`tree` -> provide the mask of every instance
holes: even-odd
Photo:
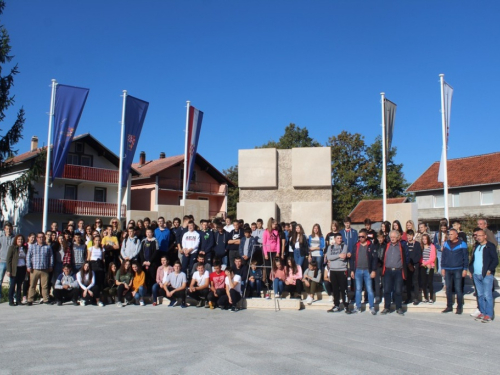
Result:
[[[228,193],[228,210],[227,215],[232,218],[236,218],[237,208],[237,203],[239,200],[238,176],[238,166],[236,165],[224,170],[223,169],[223,174],[237,186],[233,188],[230,186]]]
[[[366,149],[367,165],[365,191],[366,198],[382,198],[383,194],[383,190],[381,186],[382,176],[383,161],[381,136],[378,136],[375,140],[373,144]],[[405,195],[405,190],[409,185],[404,177],[403,168],[403,164],[395,164],[394,160],[397,150],[395,147],[391,147],[388,154],[388,160],[386,160],[387,170],[387,198],[393,198]]]
[[[11,54],[10,37],[5,27],[0,24],[0,123],[4,121],[7,109],[14,104],[14,96],[9,93],[14,83],[14,78],[19,72],[17,64],[11,67],[7,75],[2,76],[4,66],[12,61],[13,57]],[[6,200],[9,199],[16,203],[22,197],[27,196],[31,189],[33,181],[37,179],[43,171],[43,161],[44,155],[36,159],[31,168],[26,171],[20,176],[13,180],[0,183],[0,199],[4,208],[6,208]],[[16,120],[10,129],[2,136],[0,136],[0,177],[6,174],[12,166],[11,158],[16,155],[18,151],[12,148],[22,137],[22,133],[25,121],[25,113],[22,107],[18,112]],[[0,0],[0,15],[4,13],[5,2]]]
[[[327,145],[331,147],[332,157],[332,193],[333,215],[335,219],[339,220],[348,215],[358,202],[364,197],[365,187],[365,177],[368,165],[366,158],[366,147],[364,137],[358,133],[352,134],[346,131],[342,131],[338,136],[333,136],[329,138]]]
[[[285,129],[284,134],[280,137],[279,142],[271,141],[257,148],[269,148],[288,149],[300,147],[321,147],[320,143],[313,139],[309,135],[308,129],[306,127],[302,128],[298,127],[294,123],[290,123]]]

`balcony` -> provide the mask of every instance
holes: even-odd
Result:
[[[218,195],[222,196],[226,195],[226,185],[222,184],[207,183],[199,182],[190,182],[189,189],[188,193],[201,193],[213,195]],[[178,191],[182,191],[183,187],[182,180],[161,178],[159,180],[159,188],[161,189]]]
[[[75,165],[65,164],[63,174],[61,178],[68,179],[89,181],[96,182],[114,184],[118,184],[118,170],[114,170],[98,168]]]
[[[86,201],[59,199],[49,199],[48,206],[48,212],[52,214],[60,214],[82,216],[107,217],[116,217],[117,213],[117,204],[109,203]],[[35,198],[30,200],[29,207],[29,213],[43,213],[44,198]],[[121,216],[126,217],[126,205],[122,205],[121,210]]]

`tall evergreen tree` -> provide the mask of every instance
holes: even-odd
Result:
[[[0,24],[0,124],[4,121],[6,116],[5,111],[14,104],[14,96],[9,93],[14,84],[14,78],[19,72],[17,64],[10,68],[6,67],[13,59],[11,52],[10,37],[5,27]],[[8,198],[15,203],[22,197],[25,197],[29,192],[32,185],[32,181],[36,180],[43,172],[43,156],[37,158],[30,169],[25,172],[20,176],[13,180],[0,183],[0,199],[4,208],[6,208],[6,202]],[[25,111],[21,108],[17,113],[17,117],[10,129],[0,136],[0,176],[5,175],[12,166],[11,158],[15,156],[18,151],[13,148],[22,138],[22,133],[25,121]],[[0,15],[2,15],[5,7],[5,2],[0,0]],[[8,70],[8,74],[4,75],[4,68]],[[4,130],[0,128],[0,133]]]

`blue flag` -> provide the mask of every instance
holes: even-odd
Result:
[[[129,95],[126,97],[125,114],[125,133],[123,149],[124,149],[121,185],[125,187],[127,184],[128,177],[141,132],[148,109],[149,103]]]
[[[63,173],[68,151],[75,133],[89,93],[89,89],[57,84],[56,91],[54,117],[54,125],[55,127],[53,135],[52,181],[57,177],[61,177]]]

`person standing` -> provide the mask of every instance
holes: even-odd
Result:
[[[240,226],[239,221],[235,219],[233,222],[233,227],[234,229],[229,232],[229,238],[227,243],[227,247],[229,259],[229,265],[234,268],[234,260],[239,254],[239,247],[241,240],[244,236],[244,231]]]
[[[340,301],[342,298],[343,302],[344,312],[349,313],[347,295],[346,297],[347,283],[347,246],[342,241],[342,236],[340,233],[336,233],[334,237],[334,241],[329,240],[330,245],[328,247],[326,253],[326,260],[329,273],[329,280],[331,284],[334,303],[333,307],[327,312],[337,312],[341,310]]]
[[[400,233],[396,230],[391,230],[389,235],[390,241],[387,245],[384,257],[383,273],[384,279],[384,308],[381,314],[385,315],[390,312],[392,297],[393,295],[397,313],[402,316],[404,315],[402,308],[402,295],[403,281],[406,279],[407,251],[406,245],[400,241]]]
[[[188,231],[183,235],[182,240],[182,251],[183,255],[182,260],[182,272],[188,276],[195,262],[200,243],[200,234],[195,230],[195,226],[194,221],[190,220],[188,223]]]
[[[414,240],[414,234],[415,234],[413,229],[408,229],[406,233],[407,237],[408,258],[407,269],[406,287],[407,297],[405,304],[409,304],[412,300],[414,305],[418,305],[419,287],[419,276],[420,266],[422,259],[422,251],[420,243]]]
[[[21,292],[22,284],[26,276],[26,258],[27,250],[24,244],[25,241],[23,235],[17,235],[14,239],[13,243],[9,248],[6,261],[7,269],[6,275],[10,278],[9,296],[9,306],[16,306],[21,304]],[[16,303],[14,303],[14,291],[16,294]]]
[[[423,291],[424,298],[423,302],[432,304],[434,295],[433,282],[435,264],[436,256],[436,250],[434,244],[432,244],[429,234],[423,234],[421,239],[422,247],[422,257],[420,275],[421,273],[421,283]]]
[[[263,235],[263,248],[265,271],[265,281],[269,290],[270,271],[274,266],[273,262],[280,252],[280,247],[279,234],[277,230],[277,221],[272,218],[269,218],[266,229]]]
[[[160,262],[160,254],[162,254],[161,257],[167,257],[167,252],[160,253],[159,249],[159,244],[157,240],[154,236],[155,230],[154,232],[150,226],[146,231],[146,236],[141,242],[141,249],[139,253],[139,263],[146,276],[146,292],[151,292],[156,279],[157,273],[157,269]]]
[[[493,232],[489,229],[488,228],[486,219],[481,219],[477,220],[477,225],[479,228],[483,230],[487,237],[487,241],[492,242],[496,249],[498,246],[498,242]]]
[[[128,260],[133,261],[137,260],[141,245],[141,242],[137,236],[136,238],[136,231],[134,227],[129,227],[127,231],[128,233],[128,238],[124,239],[122,243],[121,252],[120,251],[121,262]]]
[[[7,259],[8,251],[10,247],[13,243],[14,238],[13,233],[12,226],[10,223],[6,222],[4,226],[4,230],[3,233],[0,233],[0,301],[2,297],[2,290],[1,286],[4,278],[7,271]]]
[[[470,277],[473,278],[476,290],[480,313],[475,319],[487,323],[491,321],[494,312],[493,307],[493,295],[492,290],[494,279],[495,270],[499,263],[496,249],[493,243],[487,240],[487,236],[484,230],[482,229],[476,232],[476,238],[478,242],[473,252],[469,267]]]
[[[212,264],[212,260],[214,251],[215,241],[214,237],[214,233],[208,226],[209,221],[204,219],[200,221],[201,227],[199,232],[200,236],[200,244],[198,253],[204,255],[205,261],[207,263]]]
[[[171,242],[170,241],[171,230],[167,228],[164,217],[160,216],[157,220],[158,224],[158,228],[154,229],[153,234],[158,244],[159,258],[164,255],[168,255]],[[145,230],[145,234],[147,237],[147,227]]]
[[[457,296],[457,305],[456,314],[462,314],[463,308],[463,299],[462,278],[466,276],[469,263],[467,244],[462,241],[458,236],[457,229],[450,229],[448,234],[449,240],[443,244],[442,259],[441,257],[442,267],[442,275],[445,279],[447,302],[447,307],[441,312],[443,313],[453,312],[453,285]]]
[[[358,241],[358,233],[355,229],[351,228],[351,218],[348,216],[344,218],[344,228],[340,232],[342,236],[343,242],[347,247],[347,258],[349,259],[354,251],[355,246]],[[350,278],[350,272],[348,272],[348,280],[351,279],[351,291],[355,292],[355,284],[354,280]]]
[[[54,259],[52,251],[50,247],[44,243],[45,237],[44,232],[39,232],[36,238],[37,242],[29,247],[27,258],[27,270],[30,274],[30,286],[28,300],[28,306],[32,306],[34,299],[36,286],[39,280],[41,281],[41,286],[43,299],[42,303],[49,303],[49,275],[53,268]]]
[[[308,255],[309,249],[308,239],[305,235],[303,228],[301,224],[296,224],[294,228],[290,234],[289,249],[289,254],[293,254],[294,259],[297,265],[303,267],[304,259]]]
[[[324,255],[323,250],[325,247],[325,240],[322,234],[320,225],[316,223],[313,225],[312,232],[308,239],[309,249],[309,257],[308,261],[310,262],[314,259],[316,261],[320,270],[324,269],[323,268],[323,261]]]

